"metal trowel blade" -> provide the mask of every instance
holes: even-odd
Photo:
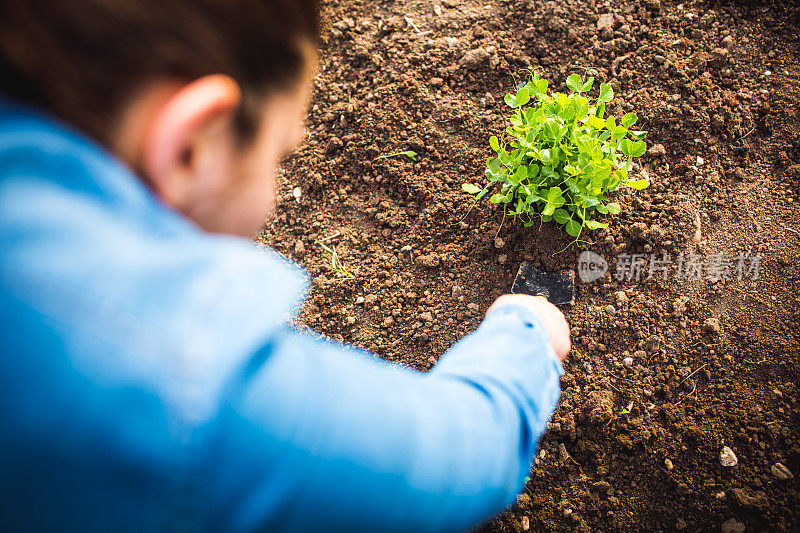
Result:
[[[541,270],[524,261],[520,266],[512,287],[511,292],[515,294],[523,294],[546,297],[550,302],[556,305],[563,305],[572,304],[574,300],[574,272],[570,271],[558,272],[552,272]]]

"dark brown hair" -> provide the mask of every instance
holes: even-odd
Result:
[[[255,131],[257,118],[251,109],[269,92],[283,88],[298,80],[305,65],[303,42],[317,43],[319,33],[318,0],[0,0],[0,93],[42,108],[108,145],[113,123],[135,91],[148,82],[167,77],[190,80],[209,74],[220,73],[230,75],[242,86],[244,101],[237,118],[239,132],[247,139]]]

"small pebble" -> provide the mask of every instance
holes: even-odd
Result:
[[[299,187],[295,187],[292,192],[293,197],[298,201],[299,201],[302,195],[302,189]]]
[[[532,504],[532,500],[530,496],[526,493],[523,492],[523,493],[517,496],[517,498],[516,503],[521,507],[527,507],[531,505]]]
[[[744,523],[740,522],[735,518],[731,518],[722,523],[721,528],[721,533],[744,533],[746,529]]]
[[[627,295],[624,291],[619,291],[615,293],[614,292],[614,297],[617,304],[617,306],[621,307],[628,302],[629,299]]]
[[[362,296],[358,296],[355,303],[358,304],[363,304],[365,301],[364,297]]]
[[[632,367],[634,361],[632,357],[627,357],[623,359],[623,365],[628,368]]]
[[[348,316],[347,318],[346,316],[346,323],[349,325],[354,325],[356,321],[356,318],[352,316]]]
[[[674,467],[674,466],[672,462],[669,458],[667,458],[664,460],[664,464],[665,468],[669,471],[672,471]]]
[[[715,494],[715,498],[719,501],[724,501],[726,498],[726,493],[723,491],[721,491]]]
[[[720,462],[722,466],[729,467],[735,467],[738,463],[738,459],[732,449],[725,445],[720,452],[719,457]]]
[[[722,41],[722,46],[727,49],[730,50],[734,47],[734,41],[733,37],[729,35],[725,37]]]
[[[771,471],[774,476],[775,477],[780,480],[786,480],[793,479],[794,477],[793,473],[784,465],[781,463],[776,463],[771,467]]]
[[[721,330],[721,326],[719,320],[715,318],[711,317],[711,318],[706,319],[703,326],[703,330],[708,333],[713,334],[719,334]]]
[[[614,315],[616,314],[616,310],[614,306],[613,305],[609,305],[605,307],[605,311],[610,315]]]

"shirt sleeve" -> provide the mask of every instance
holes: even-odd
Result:
[[[492,311],[477,330],[451,348],[429,374],[390,364],[365,352],[318,340],[304,333],[288,331],[251,360],[228,388],[217,419],[207,429],[207,455],[201,493],[212,530],[265,531],[460,531],[478,524],[510,504],[524,483],[536,445],[558,400],[561,367],[538,316],[521,306],[508,305]]]

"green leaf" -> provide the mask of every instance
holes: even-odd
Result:
[[[601,101],[597,103],[595,115],[600,118],[602,119],[605,115],[605,103]]]
[[[526,87],[522,87],[517,93],[516,98],[516,102],[518,106],[522,106],[527,104],[530,100],[530,95],[529,91]]]
[[[543,79],[539,79],[541,80],[538,80],[536,89],[538,93],[545,96],[548,88],[548,81]]]
[[[576,110],[576,119],[582,121],[586,118],[589,112],[589,102],[587,98],[581,96],[578,106]]]
[[[600,118],[596,116],[589,116],[587,120],[588,125],[596,130],[600,130],[606,127],[606,122]]]
[[[609,214],[616,215],[620,213],[621,212],[621,208],[619,204],[614,202],[613,202],[606,205]]]
[[[582,77],[577,74],[572,74],[567,78],[566,82],[567,88],[575,92],[581,92],[582,82]]]
[[[554,186],[550,188],[545,196],[546,205],[542,212],[542,214],[550,216],[553,215],[556,209],[564,205],[565,201],[559,186]]]
[[[546,138],[550,140],[557,140],[560,136],[561,127],[557,119],[551,118],[546,121],[543,126],[543,131]]]
[[[490,142],[490,146],[494,151],[499,153],[500,151],[499,141],[497,137],[495,136],[491,136],[489,142]]]
[[[623,153],[625,155],[629,157],[639,157],[643,155],[646,151],[646,143],[643,141],[632,141],[626,138],[621,141],[620,149]]]
[[[621,125],[628,129],[632,125],[638,120],[638,116],[634,113],[631,112],[624,115],[621,120]]]
[[[603,223],[598,221],[592,220],[586,220],[585,223],[586,223],[586,227],[591,230],[595,230],[608,227],[608,223]]]
[[[553,216],[554,220],[559,224],[563,225],[566,224],[570,217],[569,213],[565,210],[560,208],[554,211]]]
[[[475,194],[479,193],[482,189],[482,188],[470,183],[463,183],[462,186],[462,190],[470,194]]]
[[[614,92],[612,88],[608,85],[604,83],[601,83],[600,88],[600,93],[598,99],[601,102],[609,102],[613,100],[614,96]]]
[[[566,232],[571,236],[577,239],[581,233],[582,227],[579,223],[572,219],[566,222],[565,228]]]
[[[648,180],[644,179],[635,180],[626,182],[627,186],[633,189],[640,190],[647,188],[650,184]]]
[[[633,141],[627,139],[623,139],[620,145],[620,149],[625,156],[632,157],[633,148]]]
[[[509,179],[509,182],[513,184],[513,185],[517,185],[524,180],[527,179],[527,167],[524,165],[520,165],[514,173]]]
[[[514,95],[510,94],[506,94],[504,98],[504,102],[510,107],[514,109],[518,108],[519,106]]]
[[[558,166],[558,165],[561,160],[561,153],[558,147],[554,147],[551,151],[551,165],[554,167]],[[556,138],[557,141],[560,137],[560,133]]]
[[[587,92],[592,88],[594,81],[594,77],[589,77],[585,83],[581,86],[581,91],[580,89],[580,93]]]
[[[489,199],[490,203],[497,204],[501,203],[504,199],[506,195],[500,194],[495,194]]]

